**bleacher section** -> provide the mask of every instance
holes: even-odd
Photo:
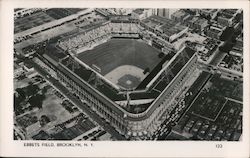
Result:
[[[165,56],[155,67],[147,77],[140,83],[136,89],[138,90],[141,89],[145,89],[148,84],[159,72],[162,68],[164,63],[165,63],[170,60],[173,56],[175,54],[169,54]]]
[[[125,100],[126,98],[127,97],[121,94],[118,94],[119,91],[112,87],[113,86],[109,84],[97,76],[95,74],[93,71],[87,69],[81,65],[79,65],[76,67],[75,67],[72,65],[74,64],[69,62],[69,58],[66,58],[60,62],[70,70],[74,70],[73,72],[82,79],[89,84],[94,87],[99,91],[110,99],[113,100]],[[70,76],[74,78],[79,82],[80,82],[78,79],[70,74],[69,71],[65,71],[65,69],[58,68],[62,71]],[[95,79],[91,79],[92,76],[95,75]],[[100,83],[97,83],[98,82]]]
[[[155,89],[158,91],[162,92],[166,87],[174,78],[180,71],[193,55],[194,53],[195,52],[191,49],[187,47],[174,59],[176,60],[172,61],[165,71],[165,72],[162,73],[160,77],[156,80],[154,88]]]
[[[98,25],[96,25],[90,30],[83,32],[77,33],[79,34],[73,37],[70,37],[59,42],[58,46],[65,50],[74,50],[78,53],[83,52],[81,51],[86,50],[83,48],[88,48],[93,46],[97,43],[100,44],[104,42],[112,37],[113,33],[115,37],[120,36],[127,37],[131,37],[131,36],[135,38],[139,36],[137,35],[133,35],[139,33],[139,29],[136,24],[132,23],[101,23]]]

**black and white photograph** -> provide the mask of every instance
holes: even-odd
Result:
[[[176,143],[205,143],[213,143],[213,149],[223,150],[224,154],[227,147],[224,143],[242,143],[249,140],[243,130],[249,130],[249,120],[244,122],[244,118],[249,118],[249,114],[242,110],[250,105],[246,103],[245,83],[245,75],[249,76],[245,57],[249,52],[245,37],[250,35],[246,30],[246,18],[250,11],[238,6],[222,7],[221,5],[194,7],[189,5],[172,7],[154,5],[150,6],[146,5],[117,6],[111,5],[79,5],[59,6],[53,5],[47,7],[16,5],[10,10],[12,25],[8,27],[12,30],[11,53],[11,60],[12,91],[8,92],[12,99],[4,106],[9,108],[11,120],[8,124],[10,128],[11,142],[16,143],[27,149],[60,148],[82,148],[84,154],[84,147],[89,152],[100,151],[100,143],[107,143],[106,148],[110,144],[122,147],[134,143],[151,146],[155,143],[154,149],[161,146],[162,150],[167,150],[158,143],[172,143],[177,147]],[[151,148],[145,146],[144,151]],[[137,156],[143,155],[137,152]]]
[[[14,14],[14,87],[14,140],[20,140],[134,140],[203,140],[240,141],[242,132],[243,70],[243,11],[239,9],[173,9],[163,8],[159,9],[131,8],[16,8]]]

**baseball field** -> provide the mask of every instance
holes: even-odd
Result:
[[[160,51],[137,39],[111,39],[111,40],[94,48],[94,49],[90,50],[80,53],[77,57],[82,61],[91,67],[97,67],[100,69],[100,73],[113,83],[118,85],[126,89],[130,89],[134,88],[139,85],[139,84],[149,73],[143,73],[145,69],[149,69],[149,72],[160,62],[162,58],[159,58],[158,55]]]

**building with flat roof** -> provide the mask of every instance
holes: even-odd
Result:
[[[219,29],[215,27],[209,27],[211,28],[207,29],[206,35],[209,37],[217,39],[219,39],[222,33],[222,29]]]
[[[141,20],[146,18],[152,15],[153,13],[153,9],[149,9],[139,8],[134,10],[133,10],[131,14],[131,15],[133,18]]]
[[[16,19],[24,16],[29,15],[35,12],[43,10],[47,10],[46,9],[38,8],[18,8],[14,10],[14,19]]]
[[[218,17],[218,24],[219,24],[223,26],[231,26],[233,22],[233,16],[227,15],[222,15]]]
[[[199,30],[200,31],[204,30],[204,28],[208,26],[208,20],[207,20],[203,18],[200,18],[194,22],[194,28]]]
[[[24,75],[24,71],[23,67],[15,63],[14,64],[14,78],[16,78],[22,75],[23,73]]]
[[[219,22],[217,23],[223,26],[232,26],[233,22],[233,21],[235,17],[240,11],[241,10],[235,9],[224,9],[219,12],[220,14],[217,21]]]
[[[185,19],[186,19],[190,16],[192,16],[186,12],[182,10],[179,10],[175,12],[171,15],[171,19],[176,21],[179,22],[185,21]]]
[[[172,20],[162,17],[153,15],[153,16],[150,17],[144,20],[140,23],[142,26],[150,31],[154,32],[163,38],[170,42],[171,42],[183,35],[184,33],[188,31],[188,27],[185,26],[180,24],[176,21]]]
[[[234,46],[230,52],[228,53],[239,57],[243,57],[243,41],[241,39],[237,38],[236,41],[235,45]]]
[[[182,23],[192,29],[198,29],[200,31],[204,30],[204,29],[208,24],[208,20],[206,20],[206,19],[195,16],[189,16],[189,17],[182,22]]]
[[[174,9],[176,8],[170,9],[162,8],[160,9],[155,9],[154,15],[155,15],[167,18],[167,19],[171,19],[172,14],[173,14],[180,9]]]
[[[214,19],[217,15],[217,13],[220,11],[217,9],[201,9],[200,8],[199,13],[206,16],[210,16],[212,18],[210,19]]]

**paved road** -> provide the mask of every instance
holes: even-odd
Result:
[[[208,63],[211,65],[217,66],[225,56],[227,54],[225,52],[221,52],[219,49],[219,47],[225,44],[225,42],[221,42],[221,43],[217,48],[214,53],[215,55],[214,54],[213,59]]]
[[[233,70],[225,68],[219,67],[217,67],[213,65],[214,67],[213,69],[209,68],[207,64],[203,63],[199,63],[200,67],[199,65],[199,69],[203,70],[204,71],[212,73],[212,74],[216,72],[213,70],[217,70],[222,74],[226,76],[237,77],[241,77],[241,78],[243,77],[243,73],[241,72],[240,72]]]
[[[209,64],[215,66],[216,66],[222,61],[226,54],[225,52],[222,52],[218,50],[216,50],[216,52],[214,53],[216,53],[213,58],[210,62]]]
[[[57,80],[52,77],[39,66],[35,63],[33,61],[29,61],[39,73],[40,74],[54,86],[62,93],[66,96],[75,104],[80,108],[95,121],[101,126],[102,126],[104,130],[112,135],[115,139],[120,140],[126,140],[126,138],[118,133],[114,128],[105,121],[103,119],[102,120],[98,114],[97,114],[91,109],[87,106],[85,105],[78,99],[67,89]]]

